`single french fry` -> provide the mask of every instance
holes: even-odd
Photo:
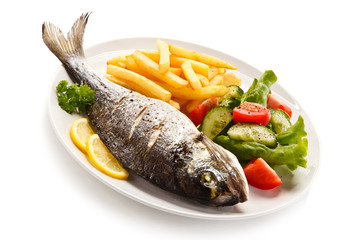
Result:
[[[158,50],[160,55],[159,64],[159,69],[161,73],[165,73],[169,70],[170,66],[169,49],[168,44],[163,41],[158,39],[157,42],[156,40]]]
[[[114,83],[122,86],[135,91],[148,97],[154,98],[158,98],[146,89],[130,81],[125,80],[120,78],[118,78],[112,75],[106,75],[105,78]]]
[[[209,70],[209,66],[203,63],[189,59],[170,55],[170,66],[175,67],[181,67],[182,64],[187,61],[190,61],[192,67],[195,72],[201,74],[205,76],[208,76]]]
[[[126,68],[126,62],[117,62],[113,64],[110,65],[120,66],[118,67]]]
[[[170,71],[175,74],[175,75],[180,76],[182,72],[182,69],[181,68],[171,67],[170,67],[169,71]]]
[[[181,65],[181,68],[186,78],[189,82],[193,89],[198,89],[202,87],[200,82],[192,67],[190,62],[188,60]]]
[[[214,97],[220,97],[224,95],[228,92],[229,89],[225,86],[221,85],[208,86],[198,89],[193,89],[189,87],[179,88],[175,88],[169,85],[162,82],[157,83],[171,93],[173,97],[190,100],[195,99],[202,99]]]
[[[196,107],[202,103],[205,99],[196,99],[194,100],[190,100],[186,105],[186,111],[189,113],[193,111]]]
[[[209,83],[209,85],[223,85],[223,76],[221,75],[217,75],[211,79]]]
[[[170,99],[168,102],[170,105],[174,107],[178,110],[180,110],[180,104],[174,100]]]
[[[204,87],[209,85],[209,81],[207,77],[206,77],[201,74],[197,74],[199,73],[196,74],[203,88]]]
[[[223,80],[224,78],[223,84],[226,86],[232,85],[236,85],[240,86],[241,84],[241,79],[239,79],[237,75],[233,72],[229,72],[225,74],[223,74]]]
[[[171,54],[178,56],[183,57],[197,61],[213,66],[221,68],[226,68],[234,70],[238,68],[237,67],[217,58],[209,55],[197,52],[180,47],[169,44],[169,50]]]
[[[170,71],[169,71],[165,73],[161,73],[159,69],[159,65],[151,59],[146,56],[139,51],[135,51],[132,56],[133,56],[138,66],[148,73],[171,86],[175,88],[180,88],[184,87],[188,85],[188,81],[185,81],[187,80],[181,78]]]
[[[128,69],[145,77],[151,80],[155,81],[158,80],[151,75],[146,72],[139,67],[138,66],[135,61],[133,57],[130,55],[125,58],[127,58],[126,67]]]
[[[173,67],[181,68],[181,66],[184,62],[189,61],[190,61],[193,68],[195,72],[201,74],[205,76],[208,76],[209,72],[209,66],[206,64],[200,62],[185,58],[176,56],[170,55],[170,66]],[[146,50],[142,50],[141,53],[143,53],[143,54],[151,59],[156,62],[159,62],[160,58],[160,55],[158,51]]]
[[[154,82],[150,80],[145,77],[134,72],[114,65],[107,65],[107,73],[116,77],[124,79],[128,81],[130,81],[146,89],[156,96],[156,98],[160,99],[167,102],[171,99],[171,93],[160,86]]]
[[[125,63],[127,61],[126,56],[128,55],[120,55],[118,56],[117,56],[108,60],[107,63],[108,65],[112,64],[110,65],[117,65],[118,62]]]
[[[146,56],[151,59],[155,62],[159,62],[160,60],[160,55],[159,51],[151,50],[141,50],[140,52]]]
[[[218,68],[216,67],[211,66],[209,69],[208,79],[210,80],[215,76],[219,74],[218,72]]]

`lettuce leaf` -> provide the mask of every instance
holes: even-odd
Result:
[[[279,144],[276,148],[270,148],[260,143],[254,142],[248,142],[232,140],[229,136],[225,135],[217,136],[213,141],[235,154],[242,165],[244,165],[254,158],[262,158],[270,165],[287,165],[292,171],[298,166],[306,168],[307,162],[305,158],[307,156],[308,144],[308,140],[304,137],[308,134],[306,132],[303,118],[300,115],[297,122],[283,133],[277,136]]]
[[[270,87],[277,81],[277,77],[272,70],[268,70],[263,73],[259,80],[255,78],[252,84],[249,88],[247,92],[243,95],[241,99],[241,103],[246,102],[244,101],[250,102],[257,103],[265,107],[267,106],[267,99],[268,95],[270,92]]]

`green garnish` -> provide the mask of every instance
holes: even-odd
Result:
[[[80,112],[86,112],[86,105],[92,105],[95,101],[95,92],[87,85],[83,85],[79,86],[78,84],[73,84],[68,86],[68,83],[65,79],[59,82],[56,88],[58,99],[58,103],[61,108],[67,112],[71,114],[75,112],[79,113]]]

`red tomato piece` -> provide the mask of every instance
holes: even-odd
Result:
[[[274,188],[282,184],[282,182],[280,178],[276,173],[262,158],[257,158],[259,159],[254,159],[249,162],[243,169],[248,182],[248,184],[260,189],[265,190],[269,190]]]
[[[270,111],[266,108],[258,104],[250,102],[244,102],[237,107],[233,109],[233,119],[235,123],[244,122],[249,122],[258,123],[265,126],[269,123],[271,116]]]
[[[280,109],[284,111],[291,117],[292,113],[292,112],[291,108],[282,102],[278,99],[272,94],[269,94],[268,96],[267,103],[267,107],[270,108],[276,109]]]
[[[216,98],[210,98],[199,104],[191,113],[190,111],[189,117],[193,123],[197,126],[202,123],[203,120],[207,112],[218,105],[218,99]]]

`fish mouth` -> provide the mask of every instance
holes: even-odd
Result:
[[[220,192],[217,196],[211,200],[211,203],[216,206],[229,206],[244,202],[248,200],[248,194],[247,183],[242,180],[243,179],[234,178],[230,176],[227,180],[226,183],[220,184],[219,188],[219,192]]]

